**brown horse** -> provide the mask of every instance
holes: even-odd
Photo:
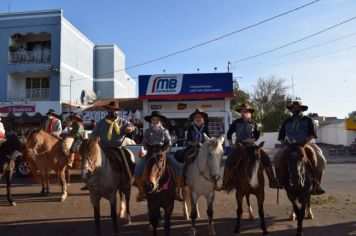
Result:
[[[235,162],[236,166],[235,165],[234,170],[235,176],[233,176],[234,181],[235,179],[236,198],[238,206],[237,213],[237,220],[235,228],[234,233],[239,234],[240,232],[240,223],[242,212],[243,197],[245,196],[247,202],[249,213],[250,219],[253,219],[252,208],[251,208],[249,196],[252,194],[256,196],[258,205],[258,211],[260,219],[260,226],[265,236],[269,234],[266,227],[264,215],[264,207],[263,207],[265,195],[264,188],[264,184],[263,167],[261,162],[261,158],[260,151],[265,142],[261,142],[259,145],[247,143],[241,144],[236,144],[232,151],[234,155],[232,158],[236,159],[240,158],[240,161]]]
[[[90,199],[94,210],[95,230],[96,235],[101,235],[100,216],[100,202],[101,198],[105,198],[110,202],[112,223],[113,223],[113,234],[117,235],[119,231],[119,227],[117,217],[117,191],[120,191],[121,210],[124,210],[122,196],[125,195],[127,220],[130,224],[130,210],[129,206],[131,190],[132,175],[134,168],[134,163],[129,160],[133,160],[133,153],[124,148],[106,148],[103,150],[99,145],[99,138],[89,139],[84,140],[79,149],[79,153],[82,158],[83,164],[82,176],[88,186],[90,193]],[[123,155],[128,156],[126,164]]]
[[[310,215],[310,202],[311,194],[313,186],[313,171],[307,155],[316,155],[313,151],[308,150],[309,147],[304,144],[300,144],[294,143],[291,144],[287,142],[287,148],[285,156],[282,157],[282,162],[284,166],[284,176],[282,184],[287,193],[289,199],[293,206],[293,209],[298,221],[297,236],[303,235],[302,224],[305,217],[305,211],[307,207]],[[314,159],[315,161],[316,156],[313,156]]]
[[[26,136],[26,148],[24,154],[26,158],[34,158],[37,166],[41,173],[41,177],[42,187],[41,194],[45,196],[50,194],[49,183],[49,171],[54,170],[57,174],[59,176],[60,184],[62,188],[62,193],[60,201],[64,201],[67,197],[67,184],[65,175],[67,167],[68,161],[68,157],[64,153],[62,149],[61,140],[58,138],[42,130],[34,130],[29,132]]]
[[[170,222],[172,213],[174,208],[175,192],[175,186],[176,188],[175,179],[176,179],[175,172],[170,165],[168,161],[166,156],[167,146],[155,145],[147,147],[148,151],[146,158],[147,158],[143,174],[143,177],[145,181],[145,195],[146,193],[148,207],[150,224],[152,225],[153,231],[153,236],[157,236],[157,229],[160,217],[160,208],[163,208],[165,212],[164,219],[165,219],[164,228],[166,236],[170,235],[171,222]]]

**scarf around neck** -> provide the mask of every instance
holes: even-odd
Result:
[[[117,135],[120,135],[120,127],[117,121],[119,120],[119,117],[116,118],[116,119],[112,121],[108,119],[106,119],[106,123],[109,125],[109,129],[107,135],[107,139],[110,141],[112,138],[112,133],[114,128]]]
[[[203,136],[202,132],[203,130],[205,125],[203,123],[200,129],[198,129],[198,127],[194,124],[193,123],[193,127],[196,133],[195,138],[195,140],[200,142],[201,140],[202,142]]]

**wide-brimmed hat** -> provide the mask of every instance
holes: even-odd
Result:
[[[75,119],[79,122],[83,122],[83,120],[79,114],[73,114],[68,117],[71,119]]]
[[[254,110],[251,105],[247,102],[244,102],[240,104],[240,105],[236,110],[237,112],[241,113],[242,109],[247,109],[250,113],[254,113],[255,112],[255,108]]]
[[[118,103],[117,103],[114,101],[110,101],[108,105],[107,105],[102,106],[108,109],[117,110],[123,110],[119,107]]]
[[[189,117],[190,122],[191,121],[194,121],[194,116],[198,114],[199,114],[203,117],[204,121],[207,121],[208,119],[208,114],[204,112],[203,111],[203,110],[199,108],[195,110]]]
[[[304,105],[303,105],[302,101],[293,101],[288,107],[287,105],[287,109],[290,111],[292,110],[293,106],[294,106],[296,105],[301,107],[302,111],[304,111],[308,110],[308,106]]]
[[[166,123],[167,122],[167,118],[160,113],[160,111],[152,111],[151,115],[145,116],[144,119],[146,121],[150,123],[151,123],[151,118],[154,117],[159,117],[163,123]]]
[[[56,114],[54,109],[49,109],[47,113],[45,114],[47,115],[51,115],[57,117],[59,116]]]

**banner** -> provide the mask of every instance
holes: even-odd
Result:
[[[139,76],[139,99],[181,99],[200,98],[198,99],[207,98],[214,98],[233,97],[233,86],[232,73],[208,73],[204,74],[185,74],[143,75]]]

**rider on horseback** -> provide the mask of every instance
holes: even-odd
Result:
[[[193,122],[192,123],[188,130],[186,143],[187,147],[184,151],[184,162],[183,173],[185,174],[188,168],[190,163],[194,162],[194,158],[199,152],[200,148],[204,142],[204,132],[210,138],[207,121],[208,123],[208,114],[204,112],[200,109],[196,109],[189,117],[189,121]]]
[[[169,149],[171,145],[171,138],[167,129],[163,127],[163,123],[166,123],[167,119],[166,117],[162,115],[159,111],[152,111],[151,115],[145,117],[144,120],[150,123],[150,127],[145,130],[142,144],[148,149],[148,153],[142,158],[136,166],[135,171],[135,181],[138,188],[139,192],[137,196],[137,202],[143,201],[145,200],[144,185],[144,181],[142,178],[142,174],[144,170],[146,161],[151,156],[150,151],[148,148],[149,146],[160,145],[168,144]],[[169,161],[174,169],[177,176],[176,185],[176,189],[177,191],[176,196],[176,200],[181,200],[180,194],[178,194],[180,189],[183,185],[182,170],[178,162],[172,157],[168,157]],[[139,155],[144,155],[141,151]]]
[[[47,113],[47,115],[48,119],[46,120],[44,128],[46,132],[47,132],[59,138],[62,131],[62,127],[61,120],[57,118],[58,116],[53,109],[49,109],[49,110]]]
[[[282,125],[280,130],[278,139],[282,144],[283,146],[275,156],[274,159],[276,174],[278,176],[279,186],[280,188],[283,179],[285,170],[284,171],[282,160],[286,154],[286,139],[290,142],[298,143],[303,144],[307,144],[308,147],[312,148],[315,153],[318,161],[310,160],[314,156],[310,155],[307,155],[308,158],[313,170],[314,174],[314,183],[313,194],[322,194],[326,192],[321,188],[320,184],[323,174],[325,167],[326,162],[321,150],[315,143],[310,143],[313,139],[317,138],[315,130],[315,126],[311,118],[307,116],[303,115],[303,111],[308,110],[308,106],[303,105],[301,101],[294,101],[287,109],[292,113],[292,117],[286,119]]]
[[[260,132],[257,128],[257,123],[251,119],[251,114],[255,111],[248,102],[243,102],[240,106],[236,111],[241,114],[241,118],[236,120],[231,124],[227,133],[227,139],[229,142],[229,147],[233,148],[232,138],[232,134],[236,132],[236,144],[253,143],[258,140],[260,136]],[[225,164],[222,188],[221,186],[220,190],[227,190],[231,186],[233,166],[232,168],[232,161],[237,161],[236,167],[241,160],[241,155],[238,160],[233,160],[233,153],[231,150],[229,154]],[[276,188],[277,184],[271,164],[269,157],[262,149],[261,151],[261,160],[269,180],[269,184],[271,188]]]
[[[75,158],[75,155],[78,151],[82,141],[84,133],[84,130],[83,121],[79,114],[74,114],[69,117],[69,118],[71,121],[71,129],[68,134],[69,139],[70,138],[73,138],[74,140],[70,148],[70,153],[68,166],[72,169]]]

